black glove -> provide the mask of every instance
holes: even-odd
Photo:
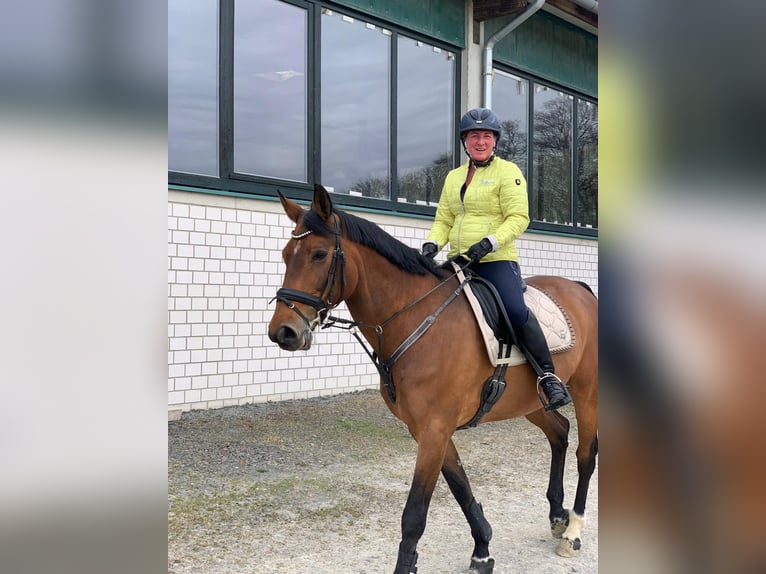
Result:
[[[466,251],[465,256],[467,258],[473,263],[479,262],[482,258],[493,250],[493,246],[489,239],[485,237],[481,241],[474,244]]]
[[[435,257],[439,250],[438,245],[433,242],[427,242],[423,244],[421,252],[425,257],[431,258]]]

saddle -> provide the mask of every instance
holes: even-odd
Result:
[[[465,293],[481,331],[489,358],[493,366],[502,365],[515,366],[528,361],[516,344],[516,338],[502,302],[496,289],[489,281],[468,270],[468,277],[455,262],[450,262],[460,281],[467,281]],[[565,352],[574,346],[574,338],[570,320],[559,304],[542,290],[531,285],[524,284],[524,298],[528,308],[536,315],[552,354]]]
[[[471,420],[457,428],[462,429],[475,427],[501,397],[506,388],[505,373],[508,366],[514,366],[528,362],[525,355],[516,344],[517,340],[501,299],[495,287],[488,281],[469,270],[466,274],[455,261],[450,261],[444,266],[451,265],[464,288],[465,293],[481,331],[490,362],[495,367],[495,371],[485,382],[482,389],[479,408]],[[553,299],[538,288],[525,284],[523,291],[526,305],[537,317],[547,341],[551,353],[563,352],[573,347],[574,341],[571,323],[561,307]]]

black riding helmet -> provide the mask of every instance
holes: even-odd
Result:
[[[495,139],[495,147],[501,136],[501,126],[500,121],[496,114],[491,110],[487,108],[476,108],[468,111],[461,119],[459,126],[460,139],[463,144],[464,150],[468,153],[465,147],[465,135],[468,131],[475,130],[488,130],[494,133]],[[489,165],[494,158],[494,149],[493,154],[484,162],[474,162],[475,166],[483,167]]]

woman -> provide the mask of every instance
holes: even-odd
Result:
[[[572,401],[567,389],[555,374],[552,358],[538,321],[525,304],[515,241],[529,225],[528,198],[525,178],[516,164],[495,156],[495,148],[501,134],[500,121],[494,112],[485,108],[476,108],[466,113],[460,120],[460,137],[469,159],[464,165],[450,171],[445,180],[433,224],[422,249],[424,255],[434,257],[445,244],[450,243],[449,258],[461,254],[472,262],[471,267],[476,273],[491,282],[499,293],[518,339],[543,370],[536,383],[545,395],[544,410],[554,410]]]

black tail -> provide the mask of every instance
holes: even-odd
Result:
[[[583,287],[587,290],[592,294],[594,295],[594,298],[596,296],[594,292],[589,285],[584,282],[580,281],[575,281],[575,282]]]

